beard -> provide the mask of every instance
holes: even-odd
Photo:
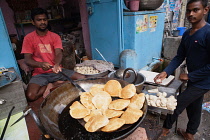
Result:
[[[37,28],[39,31],[44,32],[47,30],[47,27],[43,29],[41,28]]]
[[[42,32],[46,31],[48,27],[49,26],[45,24],[44,23],[45,27],[38,27],[37,29]]]

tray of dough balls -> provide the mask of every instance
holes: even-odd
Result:
[[[147,85],[144,89],[143,91],[147,100],[148,106],[148,110],[150,110],[156,112],[156,111],[159,112],[173,114],[173,112],[177,105],[176,92],[176,90],[172,88],[164,87],[160,87],[149,85]]]
[[[118,80],[110,80],[103,84],[95,84],[91,86],[89,91],[81,92],[79,98],[70,105],[70,110],[69,112],[71,117],[78,120],[80,124],[84,126],[85,129],[89,132],[111,132],[124,130],[134,125],[139,124],[146,114],[145,110],[146,106],[145,99],[145,93],[136,94],[136,88],[133,84],[129,84],[124,87],[123,88]]]
[[[79,64],[76,64],[75,69],[74,67],[74,71],[75,71],[82,74],[86,75],[87,78],[100,77],[106,76],[109,72],[109,71],[113,71],[114,70],[114,66],[113,63],[104,61],[102,60],[85,60],[85,61]]]

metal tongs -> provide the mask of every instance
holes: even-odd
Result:
[[[10,124],[10,127],[14,125],[21,120],[26,116],[28,115],[28,114],[31,110],[31,108],[30,108],[24,112],[22,116],[18,119],[17,118],[17,122],[16,120],[11,126]]]
[[[63,76],[67,78],[67,80],[71,82],[74,86],[82,92],[86,92],[83,88],[71,79],[71,78],[61,71],[59,73],[63,75]],[[50,68],[53,68],[53,66],[50,66]]]
[[[31,109],[30,107],[29,109],[25,111],[21,117],[13,123],[10,127],[12,126],[21,120],[30,113]]]
[[[13,109],[14,111],[15,106],[13,106],[9,113],[4,127],[2,133],[0,137],[0,140],[3,140],[4,135],[6,131],[10,118],[12,114]]]
[[[10,127],[17,123],[30,113],[30,114],[33,118],[40,131],[42,132],[42,135],[43,139],[52,139],[50,137],[46,132],[39,119],[31,108],[30,108],[26,110],[21,117],[14,122]]]

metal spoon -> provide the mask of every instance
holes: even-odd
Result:
[[[96,47],[95,49],[103,59],[106,63],[107,62],[105,58],[104,57]]]

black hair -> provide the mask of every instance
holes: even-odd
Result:
[[[187,6],[188,5],[194,2],[199,2],[200,1],[202,5],[204,8],[208,6],[208,0],[192,0],[188,0]]]
[[[35,16],[38,15],[45,14],[48,18],[48,14],[46,10],[41,8],[34,8],[36,9],[32,9],[31,12],[31,19],[34,20]]]

